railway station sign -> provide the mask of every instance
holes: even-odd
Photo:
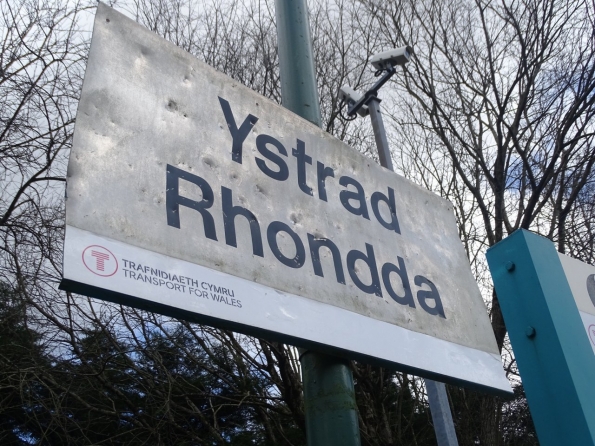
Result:
[[[472,386],[496,393],[510,393],[484,303],[470,269],[449,202],[382,167],[319,128],[219,72],[108,7],[99,4],[67,173],[66,232],[62,289],[187,319],[389,366],[426,377]]]

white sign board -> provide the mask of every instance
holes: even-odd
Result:
[[[501,392],[510,392],[485,307],[461,244],[450,203],[382,167],[310,123],[220,73],[109,8],[99,4],[68,170],[66,233],[63,288],[180,317],[397,367],[416,374]]]
[[[571,257],[559,253],[560,259],[569,284],[590,342],[593,351],[595,354],[595,266],[580,261]]]

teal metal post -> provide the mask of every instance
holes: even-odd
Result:
[[[301,351],[300,359],[302,367],[307,438],[307,445],[312,446],[360,446],[358,415],[355,398],[353,378],[351,370],[348,365],[348,361],[311,351]]]
[[[308,446],[360,446],[360,439],[358,417],[352,373],[346,360],[307,350],[300,350],[300,357],[303,381],[307,440]],[[306,0],[276,0],[276,14],[281,83],[282,105],[318,126],[322,124],[311,41]]]
[[[314,61],[312,51],[311,39],[307,9],[307,2],[303,0],[276,0],[276,14],[282,100],[282,105],[302,117],[320,127],[322,124]]]
[[[574,445],[579,446],[595,446],[595,358],[558,255],[552,241],[525,230],[519,230],[487,251],[487,259],[525,390],[540,444],[544,446]]]

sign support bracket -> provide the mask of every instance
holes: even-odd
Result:
[[[487,259],[527,397],[540,444],[544,446],[565,445],[595,446],[595,359],[568,281],[554,244],[546,238],[525,230],[519,230],[487,250]]]

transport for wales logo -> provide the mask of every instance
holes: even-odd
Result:
[[[118,269],[118,262],[116,257],[110,250],[98,245],[91,245],[84,250],[82,256],[82,260],[86,268],[93,273],[100,276],[107,277],[114,275]]]

